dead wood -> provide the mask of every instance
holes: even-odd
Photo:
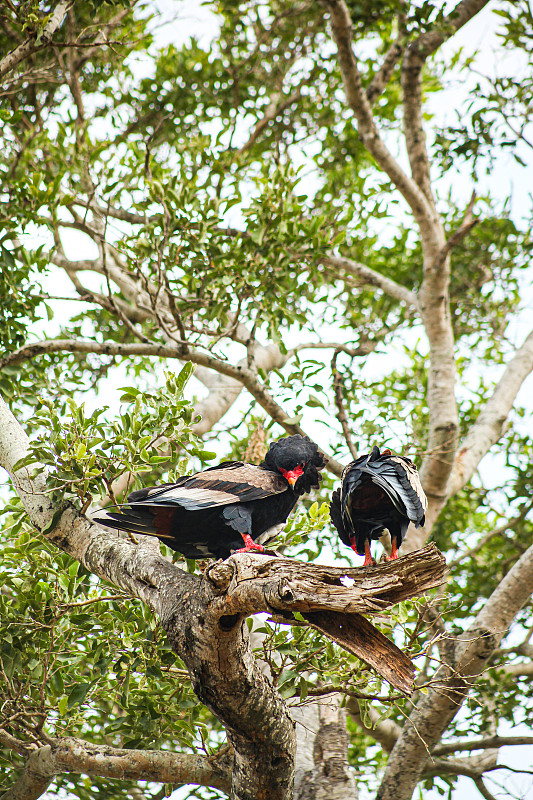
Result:
[[[233,556],[226,561],[213,564],[206,570],[205,578],[216,594],[210,609],[224,623],[231,626],[247,615],[260,612],[291,614],[299,611],[312,626],[367,663],[394,687],[407,694],[412,692],[415,666],[403,652],[361,615],[379,613],[402,601],[420,595],[443,582],[446,569],[445,559],[433,543],[421,550],[395,560],[368,567],[330,567],[260,554],[244,553]]]

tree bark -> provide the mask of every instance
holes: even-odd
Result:
[[[531,546],[515,564],[481,609],[471,626],[459,637],[449,665],[443,665],[435,675],[436,684],[418,704],[406,720],[401,733],[392,750],[376,800],[409,800],[428,762],[428,753],[436,746],[444,732],[461,707],[476,679],[487,666],[488,661],[506,633],[511,622],[533,592],[533,546]]]
[[[399,601],[418,594],[442,581],[446,563],[433,545],[421,553],[364,570],[357,568],[325,567],[267,555],[240,553],[223,562],[213,562],[201,576],[185,573],[161,556],[157,541],[143,536],[138,543],[110,534],[88,520],[69,504],[57,509],[46,492],[45,470],[34,467],[31,475],[26,467],[15,471],[14,466],[26,453],[29,441],[4,402],[0,400],[0,464],[8,470],[32,523],[53,543],[83,563],[87,569],[147,603],[160,618],[173,649],[186,664],[196,696],[224,723],[234,752],[230,797],[234,800],[288,800],[292,797],[296,736],[288,708],[276,690],[262,674],[250,647],[245,617],[258,611],[301,612],[311,614],[314,626],[365,658],[364,646],[372,652],[376,635],[380,648],[387,640],[381,633],[365,634],[372,625],[361,617],[361,632],[350,638],[350,620],[363,613],[377,613]],[[354,584],[347,588],[340,579],[348,575]],[[326,612],[333,614],[333,621],[319,617]],[[395,655],[398,648],[389,642],[391,653]],[[345,627],[337,621],[341,616],[347,621]]]

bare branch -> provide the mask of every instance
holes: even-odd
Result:
[[[469,480],[483,457],[493,444],[497,442],[504,432],[506,421],[515,401],[516,396],[524,381],[533,372],[533,330],[532,330],[505,369],[492,395],[485,403],[476,421],[471,427],[460,446],[450,478],[448,490],[449,497],[456,494]]]
[[[319,342],[303,343],[289,349],[287,354],[290,356],[305,350],[316,349],[332,349],[346,354],[353,358],[364,356],[369,354],[375,350],[376,345],[376,341],[365,341],[355,348],[348,345],[337,342]]]
[[[454,753],[458,751],[468,751],[480,749],[487,749],[518,745],[528,745],[533,744],[533,737],[523,736],[515,736],[511,737],[499,736],[492,736],[468,741],[456,740],[456,741],[439,745],[433,749],[432,753],[436,755],[445,755],[449,753]]]
[[[418,302],[416,294],[404,286],[360,263],[347,258],[328,255],[322,259],[323,263],[336,269],[344,272],[352,277],[356,278],[361,284],[374,286],[380,289],[386,294],[397,299],[399,301],[416,310],[418,309]]]

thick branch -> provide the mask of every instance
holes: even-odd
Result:
[[[307,565],[295,560],[243,554],[207,568],[205,575],[221,594],[218,604],[220,616],[266,612],[300,612],[311,625],[366,662],[395,687],[408,694],[412,691],[414,672],[412,664],[399,649],[360,615],[378,613],[407,598],[419,595],[441,583],[445,569],[444,559],[435,546],[431,545],[418,553],[367,569]],[[353,584],[348,587],[344,584],[347,576]]]
[[[513,406],[516,396],[524,381],[533,372],[533,331],[531,331],[506,368],[492,395],[485,403],[476,421],[471,427],[460,446],[448,487],[448,495],[455,495],[470,479],[482,458],[503,434],[507,418]]]
[[[435,675],[438,685],[432,688],[413,711],[404,726],[400,737],[393,748],[376,800],[409,800],[427,764],[428,752],[438,744],[442,735],[461,707],[476,679],[486,667],[490,658],[506,633],[511,622],[533,592],[533,546],[531,546],[515,564],[487,601],[468,630],[462,635],[457,643],[453,667],[442,666]]]
[[[170,784],[188,783],[213,787],[229,794],[231,783],[231,764],[223,759],[164,751],[118,749],[107,745],[96,745],[76,738],[66,737],[57,740],[35,751],[26,762],[25,771],[17,782],[0,800],[28,800],[40,797],[56,775],[63,773],[76,773],[122,780],[146,780]]]
[[[422,58],[426,59],[435,52],[444,42],[450,38],[462,27],[467,23],[487,5],[490,0],[463,0],[445,17],[428,29],[409,47],[416,50]]]

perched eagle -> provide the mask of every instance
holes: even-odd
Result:
[[[258,466],[238,461],[229,461],[196,474],[180,478],[177,482],[142,489],[129,494],[126,503],[113,512],[105,509],[94,514],[93,520],[104,526],[134,533],[155,536],[176,551],[191,559],[214,558],[228,558],[232,552],[246,550],[264,551],[263,545],[275,537],[301,495],[319,486],[320,472],[327,460],[310,439],[295,434],[272,443],[263,462]]]
[[[331,519],[342,541],[360,555],[365,555],[364,566],[371,564],[370,541],[381,537],[386,528],[390,533],[392,545],[391,559],[398,558],[398,551],[411,521],[417,526],[424,525],[427,500],[421,485],[416,467],[408,458],[392,454],[389,449],[382,452],[374,445],[372,452],[359,458],[347,466],[343,471],[341,487],[333,493],[330,508]]]

